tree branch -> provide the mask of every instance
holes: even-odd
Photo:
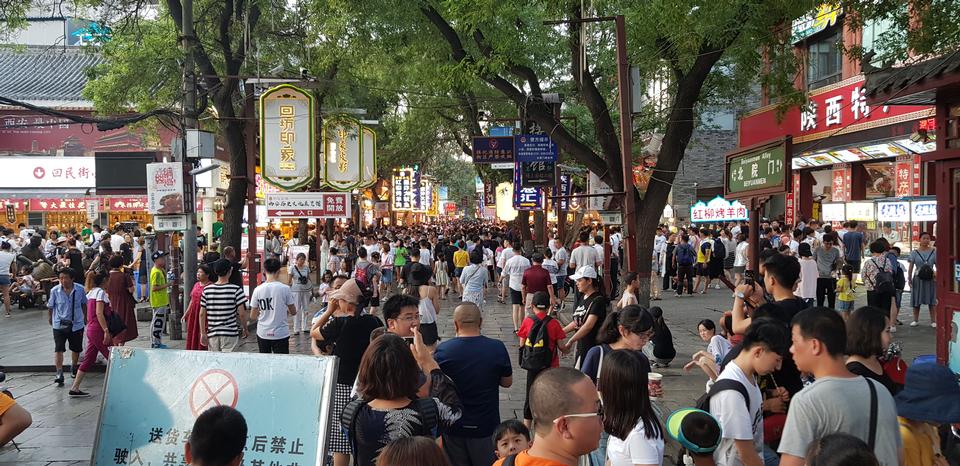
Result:
[[[684,78],[684,72],[680,65],[680,61],[674,44],[670,39],[662,35],[658,35],[655,41],[660,57],[670,63],[670,68],[673,73],[675,78],[678,82]]]

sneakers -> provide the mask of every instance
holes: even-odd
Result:
[[[90,393],[81,391],[82,390],[70,390],[68,393],[70,397],[74,398],[91,397]]]
[[[156,349],[166,349],[168,348],[167,345],[162,344],[158,343],[155,343],[151,345],[151,348]]]
[[[74,380],[77,376],[78,368],[78,366],[74,365],[72,366],[71,367],[71,375]]]
[[[58,374],[54,381],[59,387],[63,387],[64,385],[64,377],[62,373]]]
[[[892,333],[896,333],[897,329],[896,326],[892,326],[889,328],[889,332]]]
[[[931,322],[930,326],[933,328],[936,328],[937,326],[935,322]]]
[[[918,321],[913,321],[908,325],[911,327],[917,327],[919,325]]]

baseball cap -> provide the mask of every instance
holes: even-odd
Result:
[[[168,255],[168,253],[164,251],[160,250],[158,250],[152,254],[152,260],[156,260],[160,258]]]
[[[550,304],[550,296],[547,292],[539,291],[533,294],[532,301],[533,307],[540,309],[545,309],[549,308]]]
[[[694,454],[710,454],[718,447],[722,437],[722,430],[720,424],[710,413],[694,408],[683,408],[671,413],[666,422],[666,429],[669,435],[676,440],[685,448]]]
[[[588,265],[579,268],[575,274],[569,277],[570,279],[575,281],[581,278],[587,278],[594,279],[598,278],[596,270],[593,266]]]

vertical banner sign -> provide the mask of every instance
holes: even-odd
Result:
[[[359,188],[365,188],[374,185],[377,181],[376,143],[376,133],[371,129],[366,127],[362,127],[362,133],[363,135],[361,147],[362,155],[361,180]]]
[[[554,196],[568,196],[572,194],[572,176],[568,173],[561,173],[559,176],[559,184],[553,188]],[[557,206],[560,211],[570,210],[570,203],[568,198],[558,199]]]
[[[423,180],[419,171],[412,171],[412,211],[415,212],[422,212],[424,211],[421,187]]]
[[[514,198],[513,202],[515,210],[524,210],[533,211],[542,209],[542,194],[540,188],[534,187],[522,187],[521,172],[521,163],[515,163],[514,176]]]
[[[835,164],[832,173],[832,202],[849,202],[851,198],[851,169],[849,164]]]
[[[152,163],[146,165],[147,177],[147,211],[152,214],[158,215],[171,214],[179,214],[187,212],[185,208],[183,170],[184,164],[177,162],[170,162],[166,163]]]
[[[402,169],[394,173],[393,177],[392,208],[395,211],[411,211],[413,207],[413,171],[410,169]]]
[[[786,193],[785,198],[785,223],[788,225],[794,225],[797,219],[797,213],[801,187],[800,176],[799,172],[792,175],[792,187],[791,192]]]
[[[309,185],[316,178],[315,160],[314,101],[312,95],[305,91],[289,84],[282,84],[263,93],[260,98],[260,138],[261,157],[260,164],[265,181],[284,190],[292,190]]]
[[[589,194],[602,194],[612,192],[612,188],[601,180],[600,177],[592,172],[590,171],[588,188],[589,190]],[[588,210],[594,210],[598,211],[602,210],[606,210],[606,206],[610,203],[612,197],[604,197],[599,196],[588,198]]]
[[[5,209],[6,211],[7,222],[12,223],[16,222],[16,213],[15,206],[12,204],[7,204]]]
[[[363,181],[363,176],[365,159],[363,149],[363,129],[358,120],[344,117],[329,120],[324,124],[322,137],[323,143],[323,183],[336,191],[348,191],[360,187]]]
[[[417,201],[414,206],[414,212],[425,213],[429,211],[431,201],[432,187],[432,181],[425,177],[421,176],[418,172],[415,176],[415,186],[417,186],[417,193],[415,197]]]
[[[904,197],[917,196],[921,195],[920,155],[897,157],[895,165],[895,197]]]
[[[99,201],[88,201],[85,206],[86,208],[86,213],[88,222],[92,223],[96,223],[99,217]]]
[[[483,203],[485,207],[496,207],[496,193],[495,186],[491,183],[485,183],[484,186],[483,199]]]

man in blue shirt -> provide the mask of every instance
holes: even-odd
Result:
[[[60,284],[53,287],[47,304],[49,309],[48,322],[52,325],[55,345],[55,358],[56,376],[55,381],[60,387],[64,386],[63,359],[67,342],[72,353],[71,373],[75,378],[79,362],[79,356],[83,349],[84,316],[87,302],[86,293],[83,287],[75,283],[74,270],[70,268],[64,268],[59,273]]]
[[[512,370],[510,358],[505,346],[501,341],[482,336],[480,331],[482,322],[480,309],[474,303],[464,302],[454,310],[454,323],[457,337],[442,343],[437,347],[434,357],[443,372],[453,380],[463,405],[463,416],[452,426],[443,432],[443,447],[453,464],[469,466],[490,466],[495,460],[493,433],[500,422],[499,411],[499,387],[509,388],[512,384]]]
[[[864,236],[862,232],[858,227],[858,222],[854,220],[849,222],[849,231],[842,236],[841,240],[843,244],[845,257],[846,262],[852,266],[854,274],[854,280],[856,276],[860,271],[864,245]]]

